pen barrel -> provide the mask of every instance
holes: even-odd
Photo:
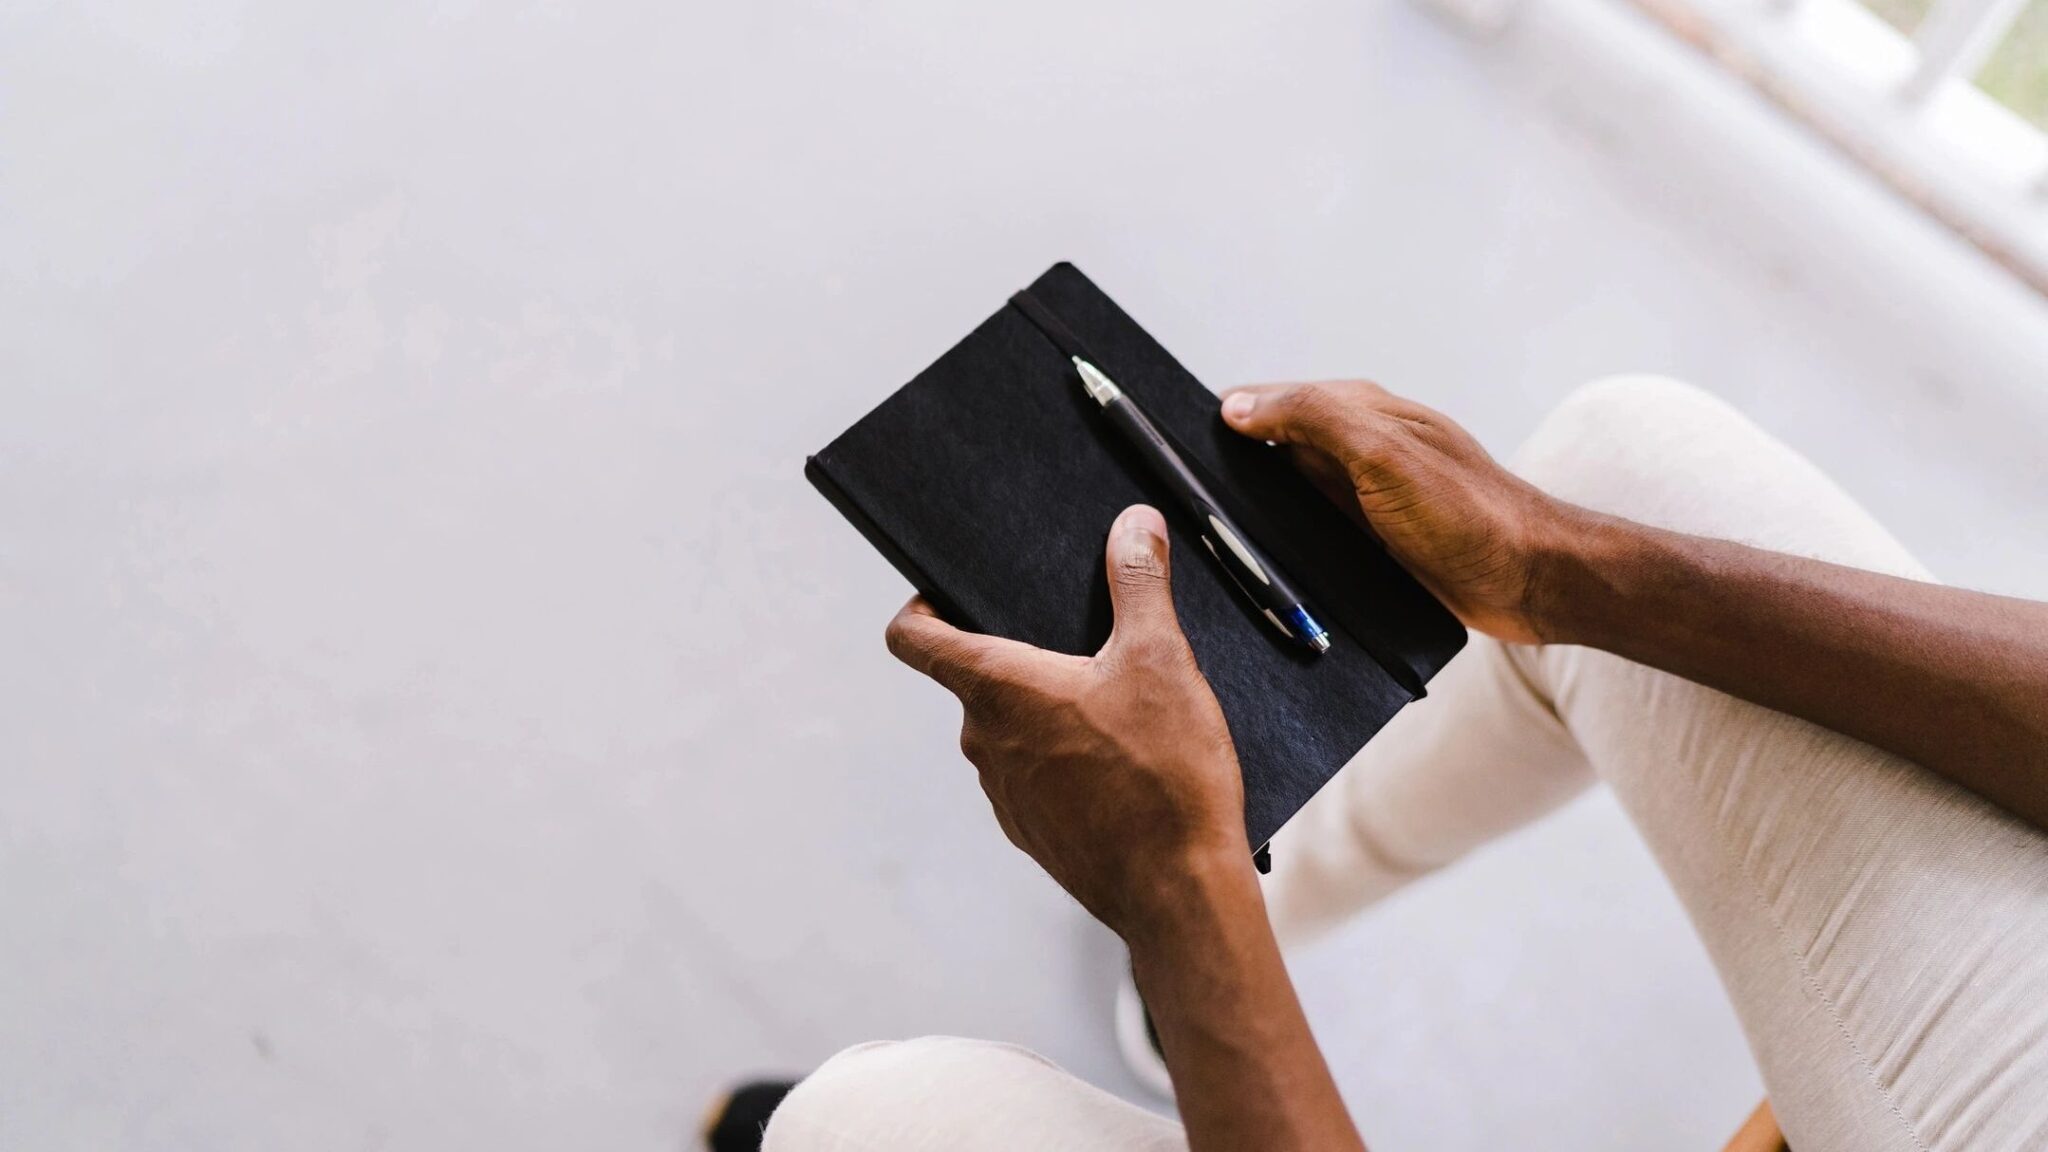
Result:
[[[1279,620],[1302,603],[1301,597],[1226,513],[1204,485],[1141,410],[1121,396],[1103,407],[1107,418],[1142,457],[1147,467],[1171,492],[1218,563],[1223,566],[1248,597],[1274,617],[1275,626],[1293,635]]]

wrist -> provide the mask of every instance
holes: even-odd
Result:
[[[1529,625],[1542,643],[1599,645],[1601,626],[1618,574],[1641,548],[1641,525],[1558,501],[1557,510],[1531,551],[1528,608]]]
[[[1130,898],[1112,926],[1134,954],[1156,947],[1176,947],[1191,936],[1211,935],[1217,925],[1253,912],[1263,921],[1263,900],[1248,846],[1237,844],[1190,850],[1179,859],[1154,870],[1141,884],[1133,885]]]

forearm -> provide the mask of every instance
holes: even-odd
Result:
[[[1299,1006],[1270,928],[1254,872],[1247,862],[1226,861],[1195,867],[1168,880],[1157,912],[1124,929],[1135,977],[1159,1035],[1193,1152],[1254,1147],[1279,1150],[1364,1149]]]
[[[1674,533],[1588,513],[1542,563],[1535,612],[1544,640],[1597,647],[1855,737],[1937,771],[2040,827],[2048,828],[2048,605],[1927,584],[1725,542]]]

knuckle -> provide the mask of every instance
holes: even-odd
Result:
[[[954,677],[954,691],[986,739],[994,728],[999,727],[1020,710],[1030,707],[1032,694],[1026,686],[993,673],[988,669],[986,659],[971,655],[963,661],[963,671]]]
[[[885,629],[884,636],[885,645],[889,652],[900,660],[906,658],[912,646],[910,631],[903,618],[899,616],[891,620]]]
[[[995,705],[997,694],[993,684],[970,667],[954,676],[953,690],[968,711],[974,713],[986,711]]]
[[[1357,390],[1357,384],[1340,382],[1317,382],[1304,385],[1293,392],[1288,413],[1289,422],[1299,431],[1310,436],[1343,436],[1355,422],[1360,410],[1370,400]]]
[[[1370,451],[1362,451],[1354,454],[1345,461],[1348,472],[1354,486],[1362,491],[1380,489],[1398,485],[1403,477],[1411,475],[1415,472],[1414,451],[1398,438],[1387,438],[1374,441]]]
[[[971,723],[963,726],[959,739],[960,750],[968,761],[978,766],[983,763],[991,749],[987,735],[976,725]]]
[[[1314,424],[1330,413],[1337,406],[1333,385],[1326,382],[1313,382],[1300,385],[1288,391],[1285,398],[1285,412],[1293,419],[1304,424]]]
[[[972,649],[962,649],[949,652],[947,658],[957,678],[970,685],[983,698],[1000,696],[1009,686],[1002,674],[1003,670],[999,662],[984,651]]]

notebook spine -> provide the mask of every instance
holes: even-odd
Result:
[[[926,572],[899,547],[891,536],[870,517],[855,498],[842,487],[818,455],[805,457],[804,476],[862,535],[938,612],[940,616],[957,627],[971,631],[983,631],[982,626],[950,597],[944,594]]]

